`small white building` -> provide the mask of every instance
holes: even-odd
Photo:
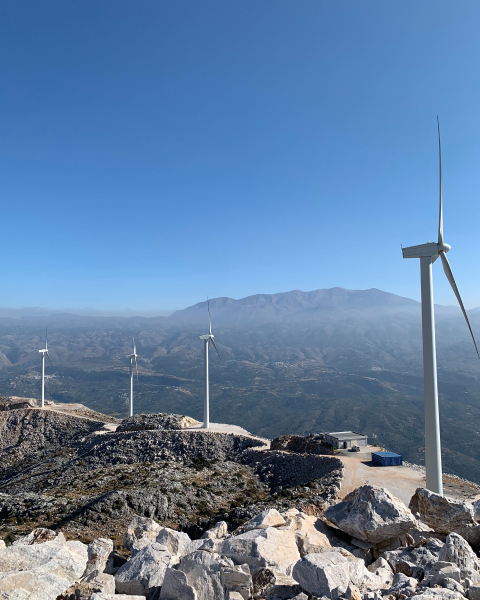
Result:
[[[325,434],[325,442],[339,449],[343,449],[350,448],[353,446],[360,446],[360,447],[368,445],[368,437],[365,435],[357,432],[349,431],[344,431],[342,432],[334,432]]]

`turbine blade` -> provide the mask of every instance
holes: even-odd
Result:
[[[444,245],[443,228],[443,209],[442,186],[442,174],[441,151],[441,145],[440,134],[439,119],[437,114],[438,143],[439,147],[439,217],[438,240],[438,244]]]
[[[46,334],[45,345],[45,349],[49,348],[48,347],[48,330],[46,325]]]
[[[134,356],[136,354],[136,350],[134,336],[133,338],[133,352]]]
[[[46,351],[46,354],[49,360],[52,367],[53,367],[53,364],[50,358],[48,351]]]
[[[478,357],[480,358],[480,356],[473,332],[472,330],[460,295],[449,263],[444,251],[442,252],[440,254],[442,260],[444,271],[457,299],[464,316],[472,338]]]
[[[210,340],[214,347],[219,357],[220,357],[220,355],[217,348],[215,343],[213,339],[211,337]]]
[[[210,310],[209,305],[209,300],[207,296],[208,317],[209,315],[209,331],[210,335],[212,333],[211,322]]]

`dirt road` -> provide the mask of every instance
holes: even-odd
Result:
[[[393,467],[376,467],[371,462],[371,452],[379,449],[368,446],[357,453],[352,453],[342,449],[338,456],[345,465],[344,478],[339,495],[340,499],[355,489],[366,483],[383,487],[387,489],[408,506],[410,499],[418,487],[426,487],[425,474],[407,466]],[[472,500],[478,493],[478,485],[462,482],[445,474],[443,478],[445,496],[465,500]]]

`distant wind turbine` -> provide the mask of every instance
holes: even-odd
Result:
[[[450,245],[444,243],[443,224],[442,173],[440,131],[439,122],[437,117],[439,156],[439,214],[438,243],[429,243],[410,247],[402,248],[403,258],[420,258],[423,349],[424,382],[425,426],[425,452],[426,486],[430,491],[443,495],[440,432],[439,419],[436,354],[433,291],[432,272],[432,265],[439,256],[443,264],[443,269],[457,299],[467,324],[478,356],[480,357],[474,336],[446,254],[451,249]]]
[[[38,351],[42,354],[42,365],[41,388],[41,407],[44,408],[44,397],[45,377],[45,355],[47,356],[52,366],[53,366],[52,362],[48,353],[48,338],[47,329],[46,327],[45,348]]]
[[[209,320],[209,334],[200,336],[198,338],[204,340],[204,349],[205,371],[205,380],[204,403],[204,419],[203,428],[208,429],[209,427],[209,348],[212,343],[218,355],[220,356],[218,350],[216,346],[213,338],[210,313],[209,304],[209,300],[207,299],[208,312]]]
[[[135,342],[133,337],[133,354],[127,356],[130,360],[130,394],[129,417],[133,416],[133,365],[135,362],[135,367],[137,378],[137,384],[138,382],[138,373],[137,356]]]

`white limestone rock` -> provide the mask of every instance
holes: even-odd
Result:
[[[248,565],[225,566],[222,567],[220,573],[220,579],[224,589],[227,592],[234,592],[239,594],[243,600],[248,600],[253,595],[253,582]]]
[[[461,579],[460,570],[456,564],[451,562],[438,561],[430,570],[426,572],[422,584],[432,587],[436,585],[442,585],[443,579],[448,578],[453,579],[460,583]]]
[[[370,591],[388,589],[393,585],[394,575],[389,565],[388,568],[383,567],[379,567],[374,570],[370,570],[370,566],[365,573],[365,574],[362,586],[364,590]],[[380,561],[384,559],[377,559]]]
[[[452,533],[447,536],[445,545],[441,549],[439,553],[438,559],[442,561],[454,563],[460,568],[462,579],[469,577],[474,573],[478,573],[480,570],[480,562],[478,558],[471,548],[467,541],[463,537],[456,533]]]
[[[166,571],[160,595],[160,600],[203,600],[222,599],[225,595],[222,579],[222,567],[233,567],[232,561],[211,553],[203,551],[197,551],[182,558],[177,569],[170,568]]]
[[[219,546],[219,554],[230,558],[237,564],[247,564],[253,567],[274,567],[283,573],[290,574],[292,566],[297,562],[300,556],[295,539],[295,533],[290,530],[281,530],[277,528],[269,527],[265,529],[255,529],[227,539]]]
[[[460,534],[463,538],[475,548],[480,547],[480,525],[476,522],[474,509],[472,504],[463,501],[447,498],[423,488],[418,488],[412,498],[409,505],[412,512],[417,515],[419,519],[425,523],[436,532],[445,534],[456,533]]]
[[[256,516],[247,523],[245,524],[244,529],[246,531],[257,529],[265,529],[269,527],[278,527],[285,526],[286,523],[284,518],[282,516],[276,509],[269,509],[264,511]]]
[[[189,583],[186,574],[181,571],[172,568],[168,568],[166,571],[162,587],[161,586],[160,599],[163,600],[177,600],[181,598],[183,600],[196,600],[196,591]]]
[[[225,596],[225,600],[244,600],[244,597],[239,593],[235,591],[228,591]]]
[[[171,554],[165,546],[157,543],[152,543],[138,551],[134,556],[121,567],[115,575],[116,591],[123,594],[138,595],[145,594],[162,586],[166,570],[170,566],[172,559]]]
[[[131,551],[133,555],[143,547],[156,541],[157,536],[162,527],[152,519],[136,515],[130,523],[127,529],[127,533],[124,540],[124,546]]]
[[[62,532],[56,532],[52,530],[45,528],[35,528],[32,532],[26,535],[19,538],[12,543],[12,546],[22,546],[27,545],[40,544],[46,542],[55,542],[59,544],[64,544],[66,540]]]
[[[113,560],[111,557],[113,550],[113,542],[111,539],[103,538],[97,538],[88,545],[87,554],[88,552],[88,559],[85,571],[82,576],[82,580],[87,579],[93,575],[103,573],[107,570],[107,563],[109,563],[109,567],[108,571],[111,575],[111,571],[113,564]]]
[[[390,565],[387,560],[386,560],[382,557],[380,557],[367,567],[368,568],[366,569],[372,573],[379,569],[386,569],[393,573],[393,570],[392,570]]]
[[[156,537],[156,542],[163,545],[168,549],[172,556],[181,557],[190,552],[192,541],[186,533],[176,531],[166,527],[161,527]]]
[[[225,539],[228,534],[228,527],[226,521],[217,522],[213,528],[207,531],[202,535],[202,539]]]
[[[0,598],[19,600],[23,597],[29,600],[45,600],[49,598],[55,598],[81,577],[87,564],[87,546],[79,542],[68,542],[62,543],[58,535],[52,540],[41,543],[20,544],[6,548],[0,552]],[[11,591],[15,589],[15,596]]]
[[[414,595],[414,600],[464,600],[464,596],[458,592],[453,591],[445,588],[427,588],[419,594]]]
[[[465,596],[465,590],[462,584],[458,582],[455,580],[448,578],[444,578],[441,584],[443,588],[460,593]]]
[[[319,597],[326,596],[334,600],[344,595],[351,582],[355,585],[359,585],[363,582],[364,568],[362,565],[363,572],[361,574],[356,561],[350,561],[340,552],[327,552],[323,553],[306,555],[293,566],[292,576],[306,592]],[[364,563],[359,558],[354,560]]]
[[[397,498],[384,488],[370,485],[364,485],[349,494],[339,503],[328,508],[325,512],[325,517],[336,526],[353,537],[366,542],[380,543],[403,534],[416,525],[416,521],[410,510]]]
[[[415,578],[406,576],[402,573],[396,573],[394,577],[392,586],[386,591],[386,595],[397,597],[407,597],[411,596],[415,593],[418,583],[418,582]]]
[[[315,516],[296,511],[296,514],[288,517],[287,525],[294,530],[296,543],[301,557],[307,554],[316,553],[327,551],[332,547],[332,540],[336,537],[334,531],[320,519]]]
[[[6,545],[4,540],[2,539],[0,539],[0,551],[6,548]]]

